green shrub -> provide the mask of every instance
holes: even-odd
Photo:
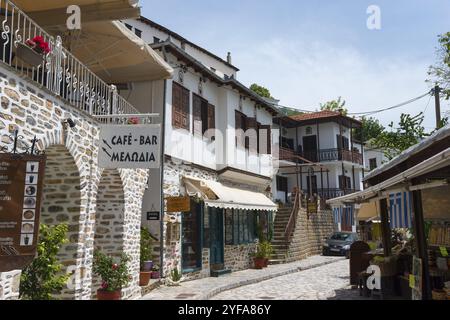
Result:
[[[177,282],[181,280],[182,276],[180,272],[179,272],[177,268],[174,268],[171,272],[171,280],[175,282]]]
[[[150,232],[145,228],[141,228],[141,233],[140,231],[141,236],[140,245],[140,260],[141,270],[142,270],[144,262],[152,260],[153,254],[153,239],[151,236]]]
[[[20,290],[20,298],[30,300],[54,300],[53,294],[60,293],[69,279],[69,275],[60,275],[63,265],[58,262],[57,255],[62,245],[67,242],[66,235],[68,229],[67,225],[48,226],[41,223],[40,228],[39,240],[37,246],[37,255],[30,265],[23,270],[21,275]]]
[[[115,263],[113,257],[105,255],[105,254],[99,251],[95,251],[94,254],[93,272],[101,278],[102,282],[101,289],[107,291],[111,292],[122,289],[127,286],[131,279],[128,268],[127,264],[130,259],[126,254],[122,254],[120,261],[121,262]]]

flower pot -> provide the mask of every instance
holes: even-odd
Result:
[[[121,300],[121,290],[111,291],[113,292],[100,289],[98,290],[97,291],[97,300]]]
[[[152,270],[153,266],[153,261],[144,261],[143,264],[142,271],[146,272],[150,272]]]
[[[38,53],[33,49],[24,44],[20,43],[19,43],[16,50],[16,56],[26,63],[33,67],[37,67],[43,63],[44,59],[43,55]]]
[[[152,277],[152,272],[142,272],[141,270],[140,275],[140,280],[139,285],[142,286],[147,286],[149,282],[151,277]]]
[[[265,268],[268,267],[269,263],[269,259],[267,258],[265,258],[264,261],[264,266]]]
[[[158,271],[153,271],[151,274],[151,279],[160,279],[160,272]]]
[[[265,265],[265,258],[254,258],[254,268],[257,269],[263,269]]]

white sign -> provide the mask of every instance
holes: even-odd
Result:
[[[121,126],[111,125],[101,126],[100,136],[99,159],[99,167],[109,169],[123,168],[136,169],[142,169],[159,168],[160,164],[160,153],[161,147],[160,143],[161,129],[161,125],[127,125]]]

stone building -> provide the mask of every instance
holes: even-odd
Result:
[[[46,19],[46,13],[65,9],[72,1],[55,1],[52,8],[40,8],[38,3],[18,0],[16,4],[6,0],[7,7],[0,15],[3,22],[3,41],[0,47],[0,118],[1,146],[10,150],[13,142],[12,136],[15,130],[19,131],[18,151],[22,152],[29,148],[32,138],[37,137],[37,149],[46,153],[46,162],[42,206],[41,222],[50,225],[66,223],[69,227],[68,242],[60,251],[58,257],[64,268],[63,272],[72,274],[67,286],[59,297],[63,299],[92,299],[99,284],[92,274],[92,264],[94,248],[115,256],[125,253],[130,256],[129,268],[132,276],[129,286],[121,291],[124,300],[140,296],[139,276],[141,209],[144,192],[148,185],[148,171],[141,169],[103,169],[98,166],[99,133],[103,118],[114,114],[121,120],[125,114],[139,114],[138,110],[122,97],[112,84],[122,83],[124,73],[129,81],[162,79],[171,77],[172,69],[138,38],[118,22],[104,21],[83,21],[83,30],[59,37],[58,19]],[[51,52],[42,56],[35,66],[17,50],[37,35],[41,35],[49,44]],[[0,299],[18,299],[21,270],[0,273]],[[109,48],[115,52],[115,58],[106,57],[112,52],[99,52],[95,46],[105,40],[98,34],[90,33],[94,29],[103,31],[116,38],[120,48]],[[135,15],[135,7],[118,0],[117,5],[125,6],[123,13],[117,19],[128,18]],[[94,64],[91,57],[73,48],[82,46],[84,52],[97,52]],[[28,18],[27,13],[46,24],[45,30]],[[69,118],[75,124],[73,128],[66,125]],[[128,61],[120,56],[127,55],[135,60]],[[140,63],[138,71],[134,67],[135,63]],[[104,16],[102,12],[97,12],[97,16]],[[20,15],[10,14],[12,10]]]
[[[273,142],[272,119],[277,112],[274,107],[242,84],[237,79],[238,70],[232,63],[230,53],[225,60],[219,57],[168,29],[148,19],[142,18],[124,20],[125,25],[137,34],[163,57],[175,70],[174,78],[165,82],[155,81],[142,87],[135,87],[127,93],[139,108],[143,91],[148,94],[148,99],[153,99],[158,92],[164,92],[165,120],[165,159],[163,171],[164,180],[162,186],[164,198],[186,196],[190,197],[190,210],[185,212],[169,212],[165,207],[163,229],[159,229],[158,221],[148,223],[149,227],[161,241],[163,256],[159,258],[163,264],[163,274],[168,277],[173,269],[181,270],[185,279],[197,279],[250,268],[252,261],[251,255],[255,250],[258,232],[269,235],[276,205],[271,201],[272,193],[270,188],[273,172]],[[159,203],[151,203],[148,208],[156,208]],[[152,110],[159,113],[164,110]]]

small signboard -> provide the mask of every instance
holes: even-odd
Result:
[[[160,164],[161,144],[160,138],[161,134],[161,125],[106,125],[101,127],[100,134],[99,163],[99,167],[109,169],[125,168],[134,169],[144,169],[159,168]]]
[[[34,259],[36,252],[36,246],[38,239],[42,189],[45,165],[45,156],[6,154],[0,154],[0,272],[5,272],[24,268],[27,265]]]
[[[317,201],[309,201],[308,199],[307,206],[307,213],[310,214],[317,214],[318,212],[318,205]]]
[[[154,211],[156,212],[147,212],[147,220],[150,221],[159,221],[160,219],[160,212],[158,211]]]
[[[190,198],[188,197],[171,197],[167,198],[167,213],[184,212],[189,212],[190,210]]]

